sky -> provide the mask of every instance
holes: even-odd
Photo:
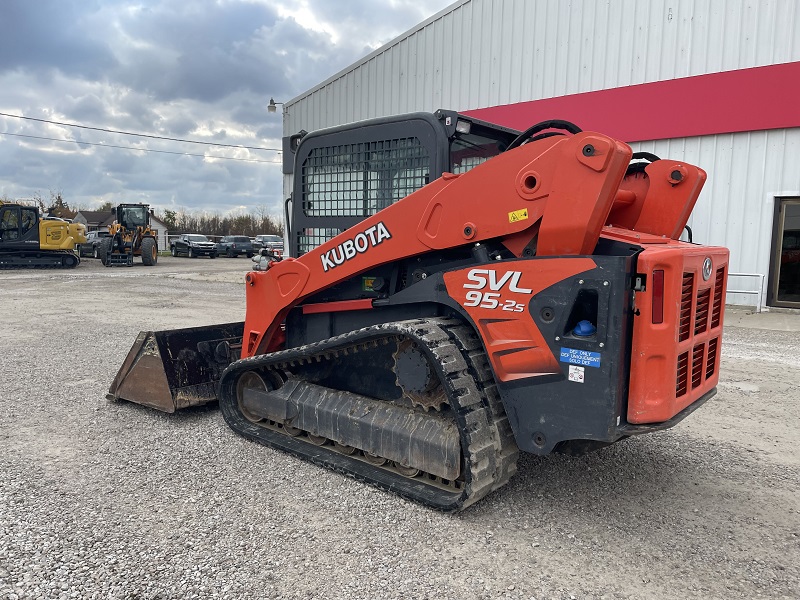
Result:
[[[0,141],[0,199],[29,199],[38,196],[48,203],[52,195],[60,194],[71,207],[92,210],[104,203],[143,202],[157,209],[226,215],[265,212],[278,216],[282,213],[281,134],[280,106],[278,113],[267,112],[268,100],[287,101],[330,77],[449,5],[453,0],[177,0],[4,0],[0,9]],[[199,144],[112,133],[100,129],[232,146]]]

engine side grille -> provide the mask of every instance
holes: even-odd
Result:
[[[680,397],[685,395],[688,389],[688,379],[689,375],[688,370],[689,365],[688,356],[689,352],[684,352],[678,356],[676,391],[676,397]]]
[[[722,310],[724,281],[725,275],[725,268],[724,266],[717,269],[714,286],[714,300],[712,309],[711,324],[711,329],[719,327]]]
[[[703,379],[703,374],[704,360],[703,362],[705,348],[705,344],[702,343],[695,346],[693,350],[692,365],[692,389],[699,387]]]
[[[709,343],[708,353],[706,361],[706,377],[707,379],[713,376],[715,372],[717,350],[719,338],[712,338]]]
[[[702,290],[698,290],[695,317],[695,323],[694,334],[697,335],[706,331],[708,324],[710,298],[711,294],[711,288],[707,288]]]
[[[691,321],[694,277],[694,273],[684,273],[683,278],[682,285],[680,309],[679,322],[679,342],[685,341],[689,338],[691,331]]]

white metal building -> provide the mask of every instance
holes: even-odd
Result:
[[[586,130],[598,130],[630,142],[634,149],[696,164],[709,172],[709,178],[689,223],[696,243],[724,245],[731,249],[731,272],[761,275],[732,277],[728,288],[764,293],[729,293],[728,302],[800,308],[800,112],[795,106],[800,93],[800,3],[790,0],[460,0],[338,74],[284,104],[284,135],[389,115],[446,108],[519,129],[551,117],[571,120]],[[289,175],[285,187],[292,189]]]

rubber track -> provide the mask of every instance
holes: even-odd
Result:
[[[47,252],[39,252],[38,256],[53,257],[57,255],[71,254],[77,258],[77,260],[75,264],[71,266],[59,265],[40,265],[18,264],[0,264],[0,270],[14,270],[37,269],[69,269],[76,268],[80,262],[80,257],[68,250],[55,250]],[[21,258],[13,252],[9,252],[0,254],[0,259],[4,256],[8,258]]]
[[[491,371],[479,340],[470,327],[455,319],[416,319],[373,326],[293,349],[240,360],[230,365],[220,379],[219,404],[227,423],[241,435],[292,454],[410,499],[443,511],[456,511],[465,508],[505,484],[516,471],[517,448],[494,383]],[[278,372],[285,378],[284,372],[296,364],[354,351],[367,351],[370,346],[383,339],[396,340],[403,337],[413,339],[427,355],[437,370],[460,432],[462,449],[464,486],[460,489],[444,489],[426,483],[424,478],[408,478],[390,470],[372,465],[324,446],[316,446],[310,443],[253,423],[245,418],[239,410],[236,394],[236,382],[242,373],[253,370],[263,373]]]

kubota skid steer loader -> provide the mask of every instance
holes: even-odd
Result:
[[[228,424],[240,434],[442,510],[460,510],[504,484],[515,472],[518,453],[582,452],[674,425],[713,395],[718,378],[728,258],[728,250],[678,241],[707,176],[697,166],[647,155],[631,163],[632,151],[625,143],[558,121],[545,122],[521,133],[446,111],[382,119],[325,130],[292,139],[294,187],[288,228],[291,258],[263,260],[264,268],[246,275],[247,305],[245,321],[214,328],[142,333],[111,386],[109,395],[166,410],[217,399]]]

